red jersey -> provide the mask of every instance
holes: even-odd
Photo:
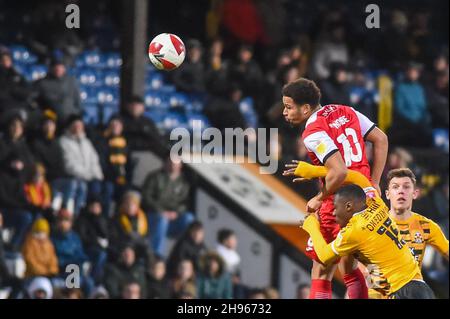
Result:
[[[352,108],[348,106],[331,104],[324,106],[317,111],[307,120],[302,137],[309,156],[315,165],[324,165],[327,159],[336,152],[340,152],[348,168],[360,172],[370,180],[370,166],[366,155],[364,139],[375,126],[367,117]],[[321,223],[321,229],[326,241],[331,242],[336,236],[339,231],[339,227],[336,223],[333,213],[334,209],[333,200],[333,196],[328,196],[323,202],[319,212]]]

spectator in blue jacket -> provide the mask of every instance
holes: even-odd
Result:
[[[61,209],[58,213],[56,221],[56,229],[51,237],[58,259],[58,265],[61,272],[60,274],[63,278],[70,273],[66,273],[66,266],[71,265],[75,265],[79,267],[80,273],[80,283],[85,295],[89,295],[95,285],[91,277],[85,275],[84,268],[86,262],[88,262],[88,258],[83,248],[81,240],[78,234],[72,230],[73,222],[73,214],[69,211],[65,209]]]
[[[419,80],[421,73],[421,66],[414,63],[410,63],[407,68],[405,74],[405,80],[399,83],[395,91],[395,115],[394,124],[396,129],[391,142],[394,144],[408,145],[408,143],[412,143],[416,146],[430,146],[431,136],[431,120],[427,105],[424,87],[420,84]],[[414,139],[409,138],[412,131],[419,132],[421,134],[416,134]]]
[[[53,243],[57,254],[60,269],[64,270],[67,265],[74,264],[81,266],[85,262],[89,260],[83,249],[81,240],[78,234],[72,230],[73,222],[72,213],[64,209],[61,209],[57,217],[56,226],[56,230],[51,237]]]

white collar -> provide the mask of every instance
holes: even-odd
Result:
[[[322,108],[321,104],[318,109],[310,116],[306,122],[305,127],[306,129],[306,127],[317,119],[317,114]]]

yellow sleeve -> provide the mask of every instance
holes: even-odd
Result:
[[[313,242],[314,249],[320,261],[325,265],[331,264],[338,256],[334,252],[331,246],[331,244],[327,244],[320,231],[320,226],[319,222],[315,216],[311,215],[304,220],[303,229],[309,233]]]
[[[316,178],[325,177],[327,173],[327,168],[323,166],[318,166],[312,165],[306,162],[300,161],[294,173],[295,176],[311,179]],[[356,171],[352,170],[348,170],[348,172],[344,183],[349,183],[357,185],[364,189],[367,193],[368,189],[374,193],[375,197],[379,197],[379,194],[373,189],[372,185],[368,179],[362,174]]]
[[[347,226],[341,229],[334,241],[330,243],[332,249],[334,253],[340,256],[344,256],[348,255],[357,250],[360,240],[358,241],[355,235],[353,229]]]
[[[448,259],[449,247],[449,242],[447,238],[446,238],[439,225],[434,222],[435,221],[429,220],[430,230],[430,236],[428,242],[430,245],[437,249],[440,253],[440,254],[445,255]]]

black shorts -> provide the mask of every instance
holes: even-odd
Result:
[[[394,293],[389,296],[389,299],[435,299],[435,295],[429,286],[425,282],[416,280],[412,280],[405,285]]]

